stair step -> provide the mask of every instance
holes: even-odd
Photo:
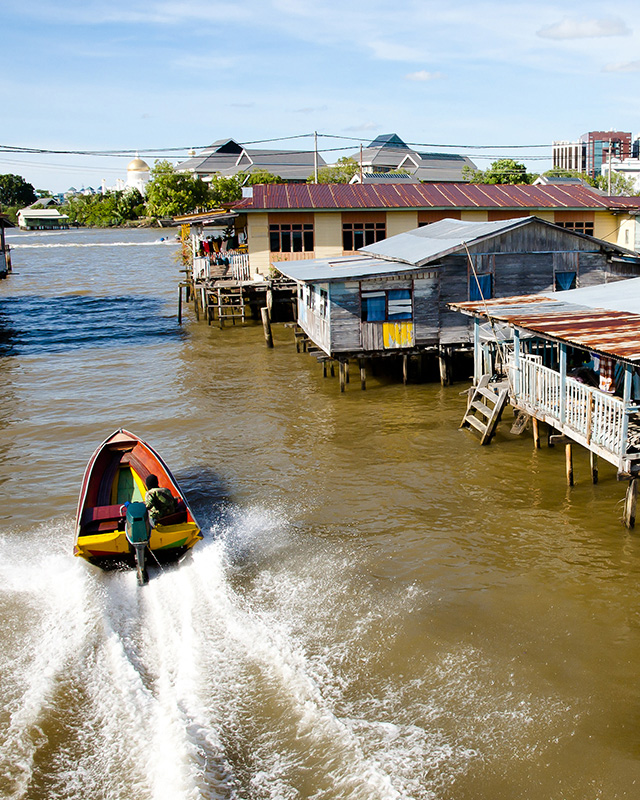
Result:
[[[476,417],[468,414],[465,418],[463,424],[467,424],[467,423],[471,425],[484,434],[486,431],[486,424]]]
[[[476,409],[489,419],[492,414],[493,410],[479,400],[472,400],[470,407]]]

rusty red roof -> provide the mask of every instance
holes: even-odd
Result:
[[[638,299],[640,288],[640,277],[599,286],[560,292],[549,295],[537,295],[502,298],[476,302],[450,303],[450,308],[475,316],[487,317],[555,340],[561,341],[606,355],[636,363],[640,361],[640,317]]]
[[[578,185],[561,186],[557,185],[540,186],[524,185],[480,185],[464,183],[435,183],[431,184],[271,184],[253,186],[253,197],[243,199],[234,205],[234,211],[337,209],[373,209],[406,208],[425,209],[440,208],[569,209],[640,209],[640,197],[606,197],[586,187]]]

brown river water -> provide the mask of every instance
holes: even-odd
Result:
[[[10,232],[15,272],[0,284],[0,668],[0,796],[17,800],[189,800],[196,798],[355,800],[608,800],[640,797],[640,534],[626,531],[619,522],[625,485],[603,464],[598,486],[591,485],[585,453],[575,456],[576,486],[565,486],[563,448],[533,450],[530,432],[514,437],[504,422],[491,446],[482,448],[472,434],[458,431],[466,384],[409,383],[406,387],[393,375],[369,376],[365,393],[355,379],[341,396],[337,378],[326,378],[313,356],[296,353],[291,329],[274,325],[275,348],[267,351],[260,325],[220,330],[187,317],[181,329],[177,326],[178,245],[166,231]],[[83,470],[95,446],[121,425],[134,431],[160,450],[188,496],[206,537],[179,566],[153,571],[148,587],[137,588],[134,573],[103,573],[72,556],[74,514]]]

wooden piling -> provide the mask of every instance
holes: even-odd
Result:
[[[331,377],[335,377],[335,361],[333,360],[331,360],[330,365],[330,371]]]
[[[339,369],[340,392],[343,393],[346,387],[346,366],[344,361],[338,361]]]
[[[407,386],[408,380],[408,356],[406,353],[402,355],[402,364],[403,384]]]
[[[598,455],[592,451],[590,451],[590,463],[592,480],[593,484],[598,484]]]
[[[261,314],[264,333],[266,345],[269,348],[273,348],[274,344],[273,343],[269,311],[268,307],[261,307]]]
[[[323,378],[327,378],[327,361],[325,360],[322,361],[323,373]]]
[[[447,348],[441,346],[438,351],[438,355],[440,376],[440,381],[442,386],[446,386],[450,384],[450,357]]]
[[[366,390],[366,376],[365,361],[364,357],[359,359],[360,374],[361,388],[363,391]]]
[[[541,446],[539,428],[539,422],[535,415],[532,419],[532,424],[533,438],[534,448],[539,449]]]
[[[178,325],[182,325],[182,300],[183,294],[182,290],[182,286],[180,283],[179,287],[178,306]]]
[[[567,484],[572,487],[574,484],[573,461],[572,456],[572,444],[566,444],[565,447],[566,472],[567,480]]]
[[[632,529],[635,525],[637,498],[637,478],[632,478],[629,483],[626,494],[624,506],[624,516],[623,521],[627,528]]]

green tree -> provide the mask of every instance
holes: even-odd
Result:
[[[219,206],[241,199],[242,195],[242,187],[247,177],[246,173],[241,173],[231,176],[213,175],[208,185],[209,196],[208,200],[210,207]]]
[[[143,199],[139,191],[133,187],[122,191],[109,192],[105,194],[72,196],[63,205],[63,210],[69,217],[71,223],[89,227],[109,227],[121,225],[128,221],[137,219],[144,211]]]
[[[595,183],[596,187],[613,196],[633,196],[638,194],[633,179],[616,172],[612,171],[611,176],[611,187],[609,192],[609,180],[607,175],[602,174],[596,178]]]
[[[0,206],[15,206],[23,208],[36,201],[37,197],[33,185],[29,183],[22,177],[14,174],[4,174],[0,176]]]
[[[344,183],[348,183],[359,170],[359,163],[350,157],[343,157],[338,160],[335,165],[331,166],[323,167],[318,170],[318,183],[327,184]],[[307,183],[315,183],[314,175],[312,175],[307,179]]]
[[[267,171],[260,169],[261,170],[256,170],[248,174],[245,184],[251,186],[261,184],[279,184],[283,182],[282,178]]]
[[[151,171],[151,179],[146,187],[147,211],[150,215],[157,218],[178,215],[192,212],[210,203],[210,191],[205,182],[189,173],[177,173],[174,168],[167,160],[156,162]]]
[[[499,159],[491,164],[487,171],[475,170],[465,165],[462,170],[464,178],[472,183],[481,184],[530,184],[535,176],[528,174],[525,165],[510,159]]]

